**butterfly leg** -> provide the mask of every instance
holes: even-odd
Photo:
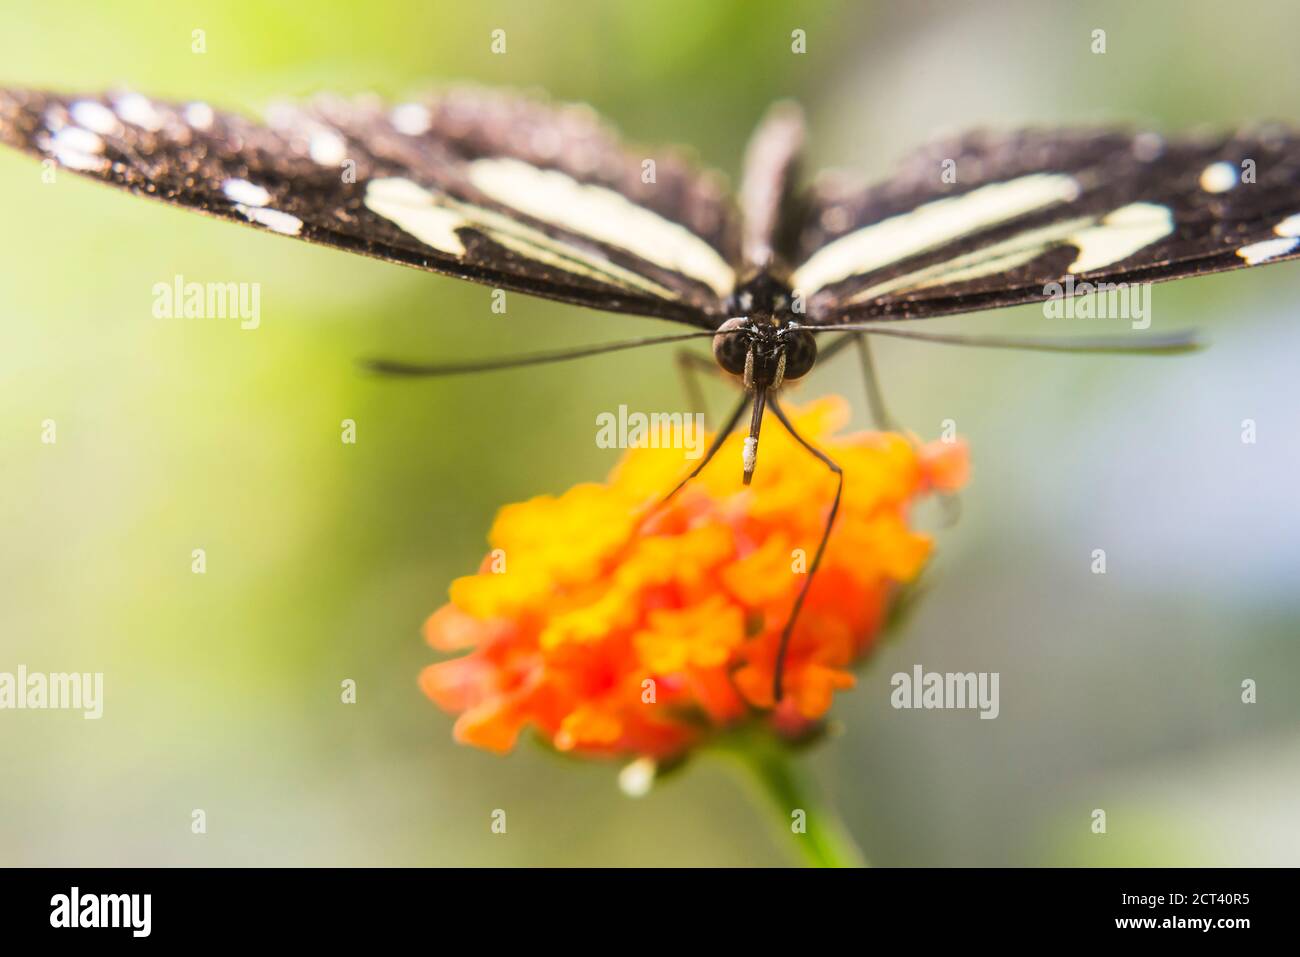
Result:
[[[919,448],[920,442],[909,433],[904,432],[885,405],[874,363],[867,334],[859,332],[851,335],[859,350],[871,413],[877,428],[900,433],[905,435],[914,448]],[[943,526],[950,527],[956,524],[961,512],[961,501],[958,492],[942,493],[939,499],[942,516],[941,521]]]
[[[856,332],[852,337],[859,353],[868,403],[873,422],[878,429],[897,432],[901,430],[884,402],[883,394],[870,347],[868,336]]]
[[[768,404],[779,421],[786,430],[803,448],[820,461],[836,476],[837,484],[831,507],[816,552],[780,637],[774,673],[773,697],[777,703],[782,699],[784,666],[793,629],[803,606],[815,575],[820,565],[840,505],[844,479],[842,468],[826,454],[811,444],[798,433],[773,395],[769,396]]]
[[[869,337],[862,333],[846,333],[833,341],[828,347],[818,353],[818,362],[825,362],[850,345],[854,345],[858,351],[862,367],[868,405],[873,424],[878,429],[892,431],[901,431],[897,422],[889,412],[885,404],[869,343]]]
[[[680,348],[676,354],[676,362],[691,411],[699,411],[704,414],[706,423],[711,422],[701,383],[701,375],[716,375],[722,372],[715,361],[685,348]]]
[[[666,495],[656,505],[652,512],[668,503],[687,483],[698,475],[709,463],[719,450],[729,436],[735,429],[742,416],[753,399],[747,392],[733,411],[725,425],[716,434],[713,441],[697,466]]]

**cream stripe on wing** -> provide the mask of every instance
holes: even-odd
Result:
[[[793,276],[793,288],[805,296],[851,276],[867,273],[957,238],[1054,204],[1075,200],[1079,194],[1079,185],[1072,176],[1040,173],[984,186],[962,195],[937,200],[840,237],[821,248],[796,270]]]
[[[611,189],[579,182],[556,170],[540,169],[513,158],[479,159],[469,164],[468,177],[475,187],[494,200],[544,222],[633,253],[643,259],[706,284],[720,296],[727,296],[734,288],[735,272],[711,245],[684,226],[664,218]]]
[[[458,257],[464,256],[465,248],[455,230],[470,224],[458,213],[437,204],[432,192],[407,179],[395,177],[371,180],[367,185],[365,204],[370,210],[393,223],[421,242],[439,251]]]
[[[605,283],[643,291],[665,300],[675,301],[681,299],[678,293],[636,272],[610,262],[597,252],[578,247],[498,213],[468,204],[452,201],[457,208],[465,212],[471,225],[479,229],[492,239],[525,256],[531,255],[538,260],[576,275],[585,276]]]
[[[872,286],[855,295],[849,302],[856,304],[899,290],[911,291],[943,284],[963,282],[1008,271],[1031,261],[1059,244],[1074,231],[1095,221],[1087,217],[1079,217],[1018,234],[1003,241]]]
[[[1258,265],[1276,257],[1286,255],[1295,250],[1300,243],[1300,238],[1287,237],[1262,241],[1239,248],[1235,253],[1249,265]]]
[[[456,230],[471,227],[524,257],[574,275],[596,280],[605,284],[641,291],[666,300],[679,300],[677,293],[634,272],[616,265],[590,252],[573,246],[493,211],[480,208],[426,188],[410,180],[394,177],[374,180],[367,184],[365,205],[421,242],[441,252],[460,258],[467,252]]]
[[[1066,245],[1076,247],[1076,257],[1065,272],[1075,274],[1094,271],[1116,263],[1172,232],[1173,222],[1169,208],[1157,204],[1135,203],[1113,211],[1104,217],[1081,217],[1054,223],[1013,236],[1000,242],[874,285],[856,294],[849,302],[856,304],[897,291],[909,292],[935,286],[964,282],[1009,271],[1030,261],[1054,248]]]
[[[1098,224],[1071,235],[1068,241],[1079,249],[1079,255],[1067,270],[1075,274],[1095,271],[1120,261],[1173,232],[1174,224],[1170,209],[1162,205],[1141,202],[1128,205],[1109,213]]]

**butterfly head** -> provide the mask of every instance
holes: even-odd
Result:
[[[786,381],[801,378],[813,369],[817,354],[815,337],[793,320],[782,320],[774,316],[739,316],[728,320],[719,327],[713,341],[714,358],[723,370],[741,378],[746,389],[752,390],[777,389]]]
[[[780,388],[786,380],[800,379],[813,368],[817,355],[815,336],[801,325],[787,309],[777,311],[754,309],[747,314],[729,319],[719,327],[713,341],[713,355],[723,370],[740,378],[746,390],[753,393],[752,414],[749,433],[743,444],[743,483],[749,485],[756,466],[759,436],[768,393]]]
[[[733,316],[719,327],[713,342],[714,358],[726,372],[741,378],[747,390],[778,389],[785,380],[799,379],[811,371],[817,356],[816,338],[801,325],[802,316],[794,311],[794,298],[788,284],[770,269],[762,269],[751,275],[737,287],[727,304]]]

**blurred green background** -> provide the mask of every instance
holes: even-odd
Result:
[[[449,719],[417,691],[417,672],[434,657],[418,633],[452,578],[477,566],[497,506],[605,474],[618,453],[594,447],[594,414],[619,407],[676,410],[685,404],[669,352],[651,350],[525,372],[418,384],[369,380],[355,372],[357,357],[479,356],[652,332],[663,326],[510,296],[507,316],[492,315],[489,290],[281,239],[132,199],[67,174],[43,186],[37,163],[4,151],[0,172],[0,670],[104,671],[106,716],[96,723],[69,712],[0,712],[0,864],[768,864],[792,861],[725,770],[703,762],[638,801],[618,794],[614,766],[555,761],[530,743],[505,760],[453,744]],[[885,341],[877,354],[894,411],[926,438],[951,417],[972,444],[975,472],[958,526],[941,530],[930,598],[833,711],[843,730],[811,762],[871,859],[880,864],[1300,864],[1300,593],[1298,267],[1286,265],[1156,287],[1154,328],[1204,327],[1213,348],[1181,359],[1051,357]],[[734,178],[748,132],[771,98],[794,95],[810,111],[810,163],[883,171],[930,135],[966,126],[1131,121],[1169,130],[1266,118],[1298,120],[1300,5],[1281,0],[1232,9],[1208,0],[1133,3],[417,2],[2,3],[0,81],[78,91],[118,86],[241,109],[325,89],[399,96],[457,79],[538,88],[597,106],[637,142],[683,141]],[[918,662],[928,669],[1001,672],[1001,717],[890,709],[888,676]],[[262,326],[151,317],[153,283],[189,279],[261,283]],[[926,327],[1041,332],[1041,311],[1026,307]],[[803,393],[843,392],[866,418],[852,362],[825,366]],[[491,835],[488,815],[506,807],[510,833]],[[1108,810],[1109,834],[1090,833],[1091,809]],[[357,705],[338,703],[343,678],[359,682]],[[1090,574],[1091,550],[1107,549],[1109,574]],[[357,420],[357,445],[339,443],[341,419]],[[1242,679],[1258,681],[1259,703],[1239,703]],[[507,30],[507,55],[489,54],[492,29]],[[207,575],[190,573],[191,549],[207,549]],[[190,834],[191,809],[207,811],[208,834]],[[57,420],[58,445],[40,444],[42,420]],[[1240,443],[1242,419],[1258,421],[1258,444]],[[1094,28],[1107,30],[1107,54],[1089,52]],[[807,54],[790,53],[794,28],[807,30]],[[207,53],[191,53],[192,30],[206,30]]]

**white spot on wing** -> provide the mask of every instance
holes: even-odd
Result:
[[[1134,137],[1132,147],[1134,156],[1142,162],[1150,162],[1161,156],[1164,151],[1164,140],[1160,135],[1153,132],[1141,132]]]
[[[734,271],[711,245],[681,224],[669,220],[633,202],[614,190],[579,182],[559,171],[538,169],[517,159],[479,159],[468,165],[469,178],[473,185],[487,196],[539,220],[630,252],[645,260],[704,283],[720,295],[729,294],[735,283]]]
[[[1219,161],[1211,164],[1204,169],[1200,175],[1199,183],[1202,190],[1212,193],[1221,193],[1229,191],[1238,184],[1237,168],[1227,161]]]
[[[68,113],[61,105],[56,104],[46,109],[42,118],[46,129],[51,132],[56,132],[67,125]]]
[[[240,204],[235,208],[250,220],[282,234],[295,236],[300,234],[304,223],[293,215],[277,210],[261,207],[251,207]]]
[[[1283,220],[1274,227],[1274,231],[1277,235],[1285,237],[1295,237],[1300,236],[1300,214],[1294,214]]]
[[[429,130],[432,120],[429,110],[420,104],[402,104],[397,106],[391,111],[390,120],[397,131],[405,135],[414,136],[422,135]]]
[[[184,109],[184,120],[193,128],[205,131],[210,129],[215,119],[214,111],[208,104],[201,102],[195,102],[187,105]]]
[[[336,132],[326,129],[319,129],[312,132],[309,142],[309,155],[316,163],[327,166],[339,166],[346,158],[347,152],[345,140]]]
[[[68,126],[55,133],[51,145],[51,150],[59,163],[68,168],[85,171],[102,171],[109,166],[109,161],[102,154],[105,147],[104,141],[95,133],[78,126]]]
[[[66,127],[56,134],[54,145],[88,153],[98,153],[103,151],[105,147],[104,141],[95,133],[79,127]]]
[[[82,100],[72,104],[69,111],[74,122],[97,134],[109,136],[116,135],[121,132],[121,126],[117,118],[112,111],[99,102],[91,100]]]
[[[372,180],[367,186],[365,204],[372,211],[390,221],[426,245],[457,257],[465,255],[465,248],[454,230],[467,224],[458,213],[434,204],[434,194],[410,180],[395,177]]]
[[[299,235],[304,223],[293,215],[277,210],[265,207],[272,195],[263,187],[241,178],[230,178],[223,183],[222,190],[226,197],[234,203],[236,210],[250,220],[277,232],[287,235]]]
[[[1005,182],[990,184],[961,195],[937,200],[843,236],[822,247],[794,272],[793,286],[806,295],[853,275],[864,274],[956,238],[1036,210],[1077,198],[1079,186],[1072,177],[1062,174],[1033,174]]]
[[[151,131],[156,131],[162,128],[164,120],[162,115],[145,96],[138,93],[128,93],[115,98],[114,103],[118,116],[123,120],[135,126]]]
[[[1291,252],[1300,244],[1300,238],[1280,238],[1254,243],[1237,249],[1237,255],[1249,265],[1256,265]]]
[[[226,197],[233,203],[254,207],[265,206],[270,200],[270,193],[263,187],[240,178],[232,178],[225,181],[222,186],[222,190]]]
[[[1068,269],[1070,273],[1084,273],[1100,269],[1122,260],[1171,233],[1174,227],[1172,216],[1168,207],[1150,203],[1134,203],[1111,212],[1098,223],[1069,236],[1067,241],[1079,249],[1078,256]]]

